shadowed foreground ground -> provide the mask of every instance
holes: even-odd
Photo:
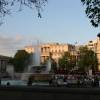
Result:
[[[1,86],[0,89],[0,100],[100,100],[100,88],[74,88],[58,87],[53,87],[37,86]]]

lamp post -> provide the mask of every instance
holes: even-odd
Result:
[[[77,43],[76,41],[75,46],[75,57],[76,61],[75,65],[75,69],[78,69],[78,52],[76,47]]]
[[[65,59],[65,69],[67,69],[67,59]]]

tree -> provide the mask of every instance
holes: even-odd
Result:
[[[42,18],[41,17],[41,11],[43,7],[44,5],[45,7],[45,5],[48,0],[0,0],[0,17],[2,22],[2,18],[6,15],[9,14],[11,14],[11,10],[14,8],[12,7],[17,5],[16,4],[19,6],[19,10],[22,10],[23,6],[26,6],[32,9],[36,8],[34,9],[36,9],[38,13],[38,17]],[[86,5],[86,10],[85,11],[87,16],[90,20],[90,21],[94,27],[98,27],[100,24],[100,0],[82,0],[80,1],[84,4],[82,5]]]
[[[92,69],[94,71],[96,71],[97,70],[98,62],[96,54],[95,55],[94,51],[90,50],[86,47],[81,47],[80,50],[80,56],[78,60],[78,64],[79,70],[84,71],[89,71],[87,70]]]
[[[81,0],[82,3],[84,3],[82,4],[86,6],[86,8],[85,12],[87,16],[90,20],[90,21],[94,27],[98,27],[100,24],[100,0]]]
[[[30,62],[30,54],[28,53],[24,50],[18,50],[15,55],[13,59],[14,68],[16,72],[23,72],[25,68],[26,67],[27,67]]]
[[[7,15],[11,14],[12,12],[10,11],[14,8],[13,7],[17,5],[19,7],[19,11],[21,11],[24,5],[25,6],[26,6],[32,9],[36,9],[38,13],[38,17],[42,18],[41,17],[41,11],[43,6],[45,6],[45,3],[48,1],[46,0],[0,0],[0,17],[2,22],[2,18],[3,18]]]
[[[98,33],[97,36],[100,40],[100,33]]]
[[[57,70],[57,63],[52,57],[51,62],[51,72],[55,73]]]
[[[72,69],[72,65],[71,60],[72,62],[71,57],[72,57],[70,53],[69,52],[65,52],[62,56],[63,57],[59,59],[59,67],[63,69],[69,70]]]
[[[50,59],[51,63],[51,68],[50,72],[55,73],[57,69],[57,63],[52,57],[52,53],[50,51],[49,56],[46,60],[45,58],[45,61],[40,64],[45,65],[46,65],[49,59]]]

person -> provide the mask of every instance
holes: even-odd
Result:
[[[1,84],[1,77],[0,79],[0,86]]]
[[[99,87],[99,81],[98,76],[95,76],[94,81],[94,85],[95,87]]]
[[[49,81],[49,85],[52,86],[53,84],[53,79],[52,77]]]
[[[9,84],[11,83],[7,82],[7,86],[11,85]]]
[[[32,86],[33,78],[34,77],[30,76],[27,83],[28,86]]]

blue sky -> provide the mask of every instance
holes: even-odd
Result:
[[[6,16],[5,21],[5,23],[1,26],[0,27],[0,54],[7,55],[14,55],[15,51],[22,48],[26,45],[32,44],[33,43],[37,40],[41,41],[42,43],[46,42],[50,42],[69,43],[74,44],[77,40],[78,44],[83,44],[89,41],[89,40],[93,40],[96,39],[97,35],[100,31],[100,27],[96,28],[93,27],[86,16],[84,10],[84,8],[81,2],[80,1],[82,0],[48,0],[48,2],[43,11],[42,12],[42,17],[41,19],[37,17],[37,13],[36,10],[31,10],[27,8],[24,8],[24,10],[20,12],[15,12],[9,16]]]

